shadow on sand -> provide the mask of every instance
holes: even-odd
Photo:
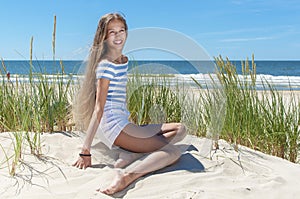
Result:
[[[179,159],[177,162],[169,166],[154,172],[151,174],[157,174],[175,171],[184,170],[192,172],[203,172],[205,169],[202,163],[192,155],[189,153],[184,153]],[[178,146],[181,148],[186,148],[186,150],[187,152],[192,151],[198,151],[198,149],[192,145],[186,147],[182,145]]]
[[[141,178],[137,180],[122,191],[117,193],[113,195],[113,197],[120,198],[124,197],[130,189],[134,188],[137,182],[146,178],[149,176],[154,175],[182,170],[192,172],[202,172],[206,171],[202,163],[191,154],[187,152],[192,151],[198,151],[198,150],[195,146],[191,145],[179,145],[180,149],[185,149],[182,156],[178,159],[178,161],[171,165],[162,169],[152,172]]]

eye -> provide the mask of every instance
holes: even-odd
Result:
[[[124,33],[125,35],[126,30],[125,29],[121,29],[120,31],[119,29],[119,34],[123,35]]]
[[[109,30],[108,33],[110,35],[115,35],[116,34],[115,31],[111,30]]]

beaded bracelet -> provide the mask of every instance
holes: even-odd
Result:
[[[91,157],[91,154],[87,154],[79,153],[79,156],[82,157]]]

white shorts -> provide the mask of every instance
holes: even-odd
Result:
[[[123,129],[127,126],[126,125],[130,123],[128,119],[130,114],[126,109],[122,109],[122,108],[117,109],[113,109],[105,110],[103,113],[100,123],[98,127],[96,135],[100,138],[100,139],[108,148],[112,149],[114,142]]]

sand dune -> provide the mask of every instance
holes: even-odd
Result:
[[[82,170],[72,167],[72,163],[76,160],[82,144],[84,135],[79,133],[54,133],[41,135],[43,156],[39,159],[29,154],[28,147],[24,149],[23,162],[18,169],[16,177],[10,177],[4,159],[4,153],[0,149],[0,177],[0,198],[20,198],[24,199],[70,198],[152,198],[239,198],[300,198],[300,165],[275,157],[271,156],[240,146],[238,152],[234,150],[232,146],[223,140],[219,141],[220,149],[216,151],[210,151],[211,140],[192,136],[188,136],[178,144],[182,150],[183,155],[177,163],[171,166],[144,176],[135,182],[123,191],[111,196],[94,191],[100,187],[108,185],[115,172],[112,166],[119,153],[119,149],[109,150],[95,138],[92,149],[93,167]],[[13,147],[10,133],[0,133],[0,142],[7,154],[12,154]]]

